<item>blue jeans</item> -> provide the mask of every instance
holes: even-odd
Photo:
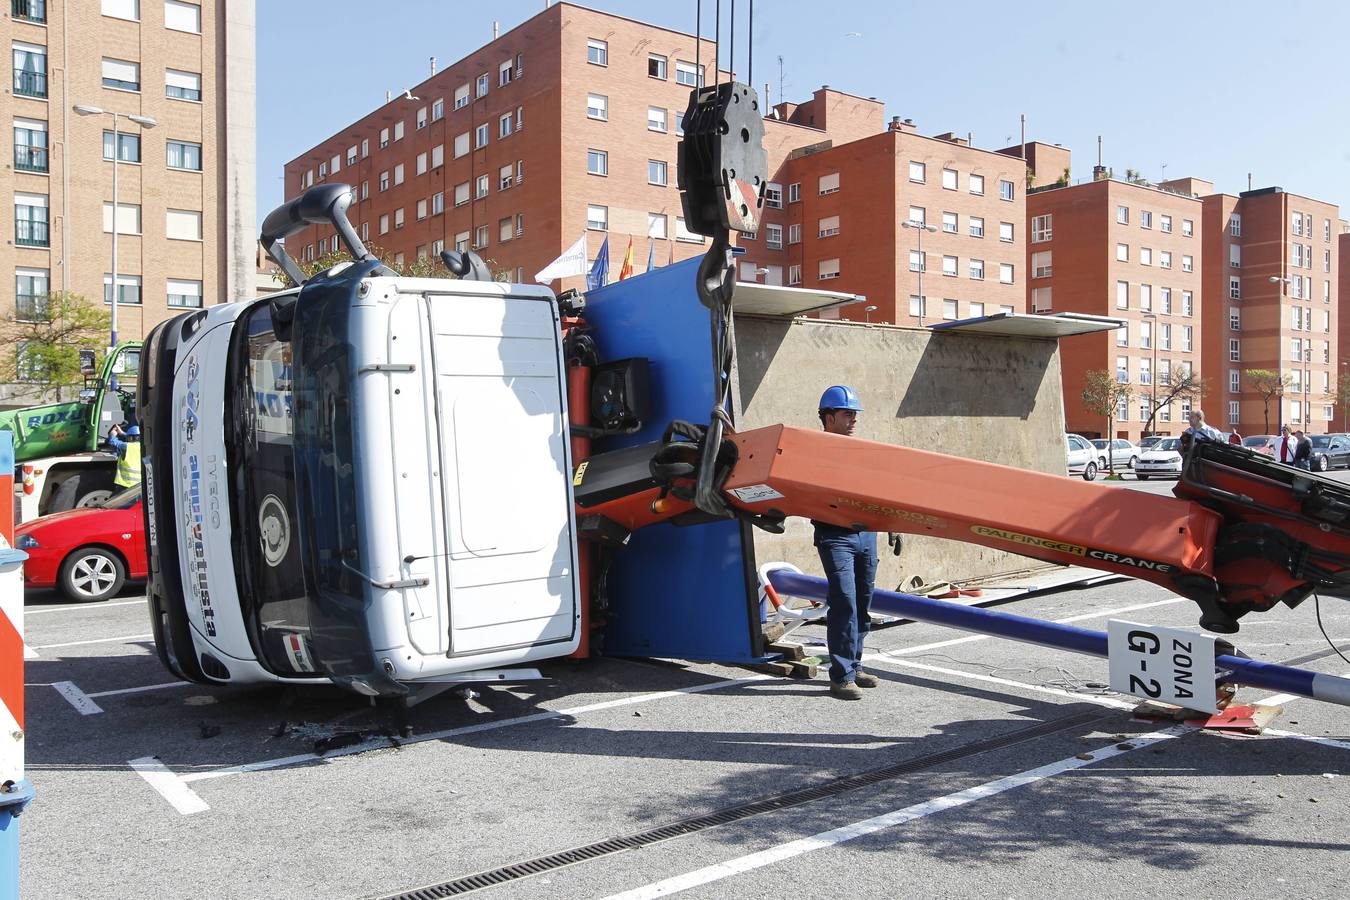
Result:
[[[829,677],[834,683],[852,683],[859,671],[865,635],[870,631],[869,607],[872,596],[878,562],[876,533],[870,532],[858,533],[817,524],[814,539],[828,583],[827,613],[826,618],[828,651],[830,656]]]

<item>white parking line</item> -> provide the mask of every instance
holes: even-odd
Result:
[[[129,605],[142,605],[146,603],[146,599],[98,603],[69,604],[53,606],[25,607],[24,613],[25,617],[72,610],[99,610]]]
[[[1176,726],[1130,739],[1126,742],[1109,745],[930,800],[774,847],[611,896],[606,900],[642,900],[671,895],[846,842],[938,813],[989,798],[1017,788],[1038,782],[1174,738],[1193,730],[1185,726]]]
[[[164,689],[196,686],[192,682],[182,681],[175,681],[150,685],[89,693],[88,697],[102,697],[145,692]]]
[[[140,634],[98,639],[70,642],[47,645],[42,645],[32,648],[35,651],[47,650],[78,646],[82,646],[106,643],[127,642],[140,641],[153,639],[153,634]]]
[[[1323,737],[1314,736],[1278,729],[1267,728],[1262,734],[1284,738],[1290,738],[1350,751],[1350,742]]]
[[[128,762],[158,791],[183,814],[199,812],[210,808],[188,785],[194,782],[321,761],[373,750],[440,740],[515,726],[577,716],[586,713],[711,691],[770,679],[769,675],[755,675],[742,678],[726,679],[689,687],[637,695],[553,711],[548,711],[443,730],[396,741],[383,737],[323,754],[308,753],[215,769],[181,774],[174,773],[155,757],[144,757]],[[192,798],[190,803],[183,800],[188,794]]]
[[[81,715],[91,715],[104,712],[86,693],[81,690],[71,681],[62,681],[51,684]]]

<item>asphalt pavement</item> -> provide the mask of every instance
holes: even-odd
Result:
[[[1134,719],[1124,699],[1105,690],[1106,661],[910,622],[877,629],[868,638],[869,666],[883,681],[859,703],[831,700],[824,680],[792,680],[717,665],[611,659],[548,665],[544,681],[481,688],[473,698],[447,693],[399,716],[335,689],[218,689],[173,682],[152,652],[144,599],[131,592],[105,604],[77,606],[31,591],[27,604],[28,762],[37,797],[22,819],[24,897],[372,897],[490,873],[476,896],[542,898],[688,896],[1020,897],[1262,894],[1277,897],[1343,897],[1350,819],[1350,718],[1345,707],[1294,699],[1265,737],[1230,736]],[[1103,628],[1108,618],[1194,628],[1193,605],[1149,583],[1119,581],[1016,600],[1009,611]],[[1318,654],[1310,669],[1350,674],[1350,664],[1332,655],[1308,604],[1244,619],[1237,646],[1257,659],[1282,660]],[[1320,606],[1327,632],[1350,645],[1350,603],[1328,598]],[[809,625],[797,637],[820,642],[824,629]],[[548,865],[503,868],[538,858]]]

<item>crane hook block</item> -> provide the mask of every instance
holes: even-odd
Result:
[[[684,135],[679,145],[677,178],[687,228],[695,233],[712,236],[730,231],[749,233],[758,231],[767,177],[767,159],[763,144],[764,126],[756,92],[746,84],[730,82],[691,91],[689,104],[684,117]]]

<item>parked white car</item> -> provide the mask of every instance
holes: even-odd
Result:
[[[1081,475],[1085,480],[1090,481],[1094,480],[1099,469],[1097,451],[1087,439],[1079,435],[1073,434],[1066,434],[1066,449],[1067,467],[1069,475]]]
[[[1182,456],[1180,438],[1164,438],[1150,449],[1143,452],[1139,457],[1134,468],[1136,478],[1141,481],[1147,480],[1152,477],[1179,477],[1182,470]]]
[[[1112,467],[1119,469],[1123,468],[1132,469],[1140,453],[1139,448],[1124,439],[1096,439],[1091,441],[1098,454],[1098,469],[1106,469]],[[1108,458],[1108,444],[1110,449]]]

